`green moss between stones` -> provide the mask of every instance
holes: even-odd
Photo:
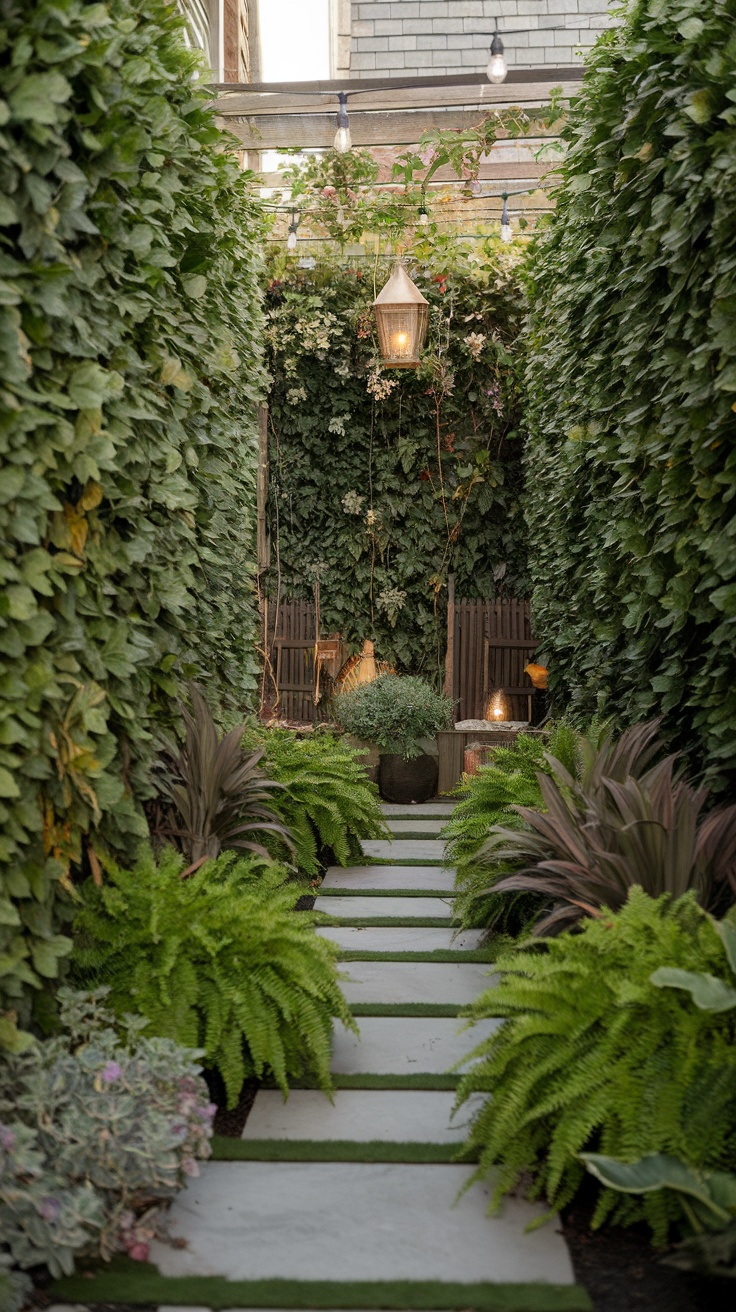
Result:
[[[88,1303],[114,1303],[195,1306],[211,1308],[213,1312],[232,1307],[312,1309],[398,1309],[420,1312],[431,1309],[472,1310],[479,1312],[594,1312],[589,1297],[580,1287],[537,1283],[515,1284],[420,1282],[349,1282],[270,1280],[232,1282],[216,1277],[165,1278],[150,1264],[135,1263],[126,1258],[117,1258],[91,1275],[76,1275],[56,1281],[51,1292],[55,1299]]]
[[[366,1163],[371,1162],[424,1164],[468,1162],[472,1163],[475,1159],[464,1154],[462,1142],[443,1144],[420,1142],[329,1140],[238,1139],[215,1135],[212,1142],[212,1159],[218,1161],[321,1161]]]

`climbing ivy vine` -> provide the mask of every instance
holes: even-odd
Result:
[[[247,706],[256,684],[252,532],[254,516],[254,406],[261,388],[259,275],[260,217],[233,156],[226,154],[197,76],[198,56],[184,48],[176,9],[162,0],[7,1],[0,30],[0,499],[3,590],[0,605],[0,1043],[20,1044],[17,1027],[28,1015],[28,993],[54,974],[70,943],[58,930],[70,900],[70,873],[81,861],[98,871],[96,851],[106,845],[124,851],[146,830],[138,805],[147,792],[153,726],[166,715],[183,676],[197,675],[216,696]]]
[[[721,785],[736,776],[736,515],[736,282],[736,20],[735,0],[641,0],[623,26],[600,40],[565,131],[569,145],[556,214],[535,245],[530,282],[532,309],[527,335],[528,511],[536,630],[547,646],[556,698],[582,716],[599,711],[625,722],[662,712],[668,728]]]
[[[425,360],[417,371],[381,371],[370,304],[390,272],[390,259],[351,264],[346,257],[320,255],[314,269],[300,267],[297,260],[275,255],[267,300],[267,342],[272,383],[270,398],[270,528],[272,540],[271,592],[286,597],[311,597],[319,584],[322,632],[339,631],[354,644],[374,636],[379,656],[438,680],[444,656],[447,577],[454,570],[458,595],[489,597],[504,589],[523,596],[526,580],[525,532],[520,511],[520,461],[522,446],[513,347],[523,310],[516,272],[518,253],[489,238],[478,251],[461,242],[441,244],[419,237],[407,252],[414,278],[431,305]]]

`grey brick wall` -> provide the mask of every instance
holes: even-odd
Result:
[[[494,20],[498,19],[509,67],[563,66],[579,62],[585,49],[594,43],[601,29],[609,25],[608,0],[351,0],[350,77],[410,76],[485,71]]]

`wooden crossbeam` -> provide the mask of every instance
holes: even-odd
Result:
[[[333,144],[335,133],[334,117],[325,115],[284,114],[221,119],[219,125],[237,137],[243,149],[262,150],[329,148]],[[478,109],[466,110],[427,110],[350,114],[350,125],[353,144],[357,146],[410,145],[417,143],[423,132],[430,130],[466,130],[478,125],[481,115]]]
[[[469,84],[438,87],[402,87],[373,93],[357,90],[349,95],[348,108],[350,116],[359,111],[374,112],[389,110],[463,107],[500,108],[516,105],[544,104],[549,100],[554,87],[561,86],[564,99],[568,99],[579,90],[579,81],[567,79],[562,82],[543,77],[537,69],[535,81],[516,84],[493,84],[478,78]],[[320,113],[335,115],[337,103],[335,94],[323,93],[310,96],[303,94],[277,94],[261,95],[235,90],[220,90],[213,106],[219,115],[259,117],[288,112],[299,114]]]
[[[367,78],[348,80],[318,80],[287,82],[247,83],[223,83],[214,85],[218,94],[225,92],[246,92],[251,95],[344,92],[350,95],[357,91],[466,86],[475,85],[482,79],[475,73],[409,77]],[[540,80],[542,70],[549,86],[568,81],[581,82],[585,71],[582,65],[569,66],[521,69],[511,68],[502,86],[522,85]]]

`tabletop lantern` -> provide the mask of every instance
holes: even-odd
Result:
[[[415,368],[420,364],[419,357],[423,345],[428,323],[428,303],[409,276],[402,263],[396,262],[388,281],[373,303],[383,368]]]

